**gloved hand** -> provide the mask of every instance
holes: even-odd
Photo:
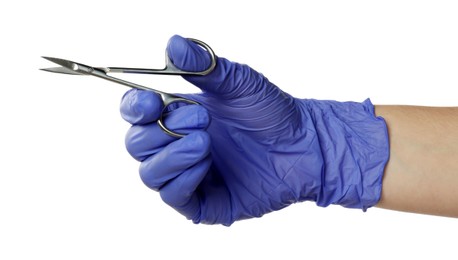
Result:
[[[201,89],[203,94],[183,95],[202,104],[184,106],[172,111],[165,120],[167,127],[178,132],[188,131],[188,135],[180,139],[165,134],[156,123],[162,108],[161,100],[153,92],[130,90],[124,96],[121,103],[121,114],[132,126],[126,135],[126,145],[130,154],[141,162],[140,177],[148,187],[159,192],[164,201],[189,219],[196,223],[221,223],[228,226],[237,220],[261,216],[266,213],[283,208],[293,203],[307,200],[314,201],[320,206],[338,204],[346,207],[366,209],[376,204],[380,197],[383,171],[389,155],[389,146],[386,126],[383,119],[374,115],[374,107],[368,99],[362,103],[297,99],[282,91],[262,75],[245,65],[234,63],[219,57],[215,70],[206,76],[188,76],[184,78]],[[184,70],[197,71],[206,69],[210,63],[209,56],[202,48],[179,36],[173,36],[166,50],[174,64]]]

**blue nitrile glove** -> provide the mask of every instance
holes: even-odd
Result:
[[[247,66],[231,62],[223,58],[218,58],[216,69],[207,76],[186,76],[185,79],[202,89],[204,93],[185,96],[202,104],[183,106],[170,113],[165,122],[169,128],[178,132],[188,131],[189,135],[179,139],[167,135],[155,124],[162,107],[159,97],[152,92],[131,90],[126,93],[121,104],[121,112],[124,119],[133,124],[126,137],[126,146],[131,155],[141,162],[140,173],[143,182],[152,189],[159,191],[163,200],[179,212],[196,223],[221,223],[227,226],[237,220],[261,216],[266,213],[283,208],[293,203],[307,200],[314,201],[320,206],[338,204],[345,207],[366,209],[376,204],[380,197],[383,171],[389,155],[387,128],[383,119],[374,115],[374,107],[368,99],[362,103],[297,99],[283,92],[262,75]],[[209,66],[209,56],[202,48],[179,36],[173,36],[170,41],[167,50],[174,64],[184,70],[203,70]]]

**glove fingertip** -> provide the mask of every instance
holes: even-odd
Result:
[[[163,103],[160,97],[155,93],[150,91],[146,91],[134,89],[130,89],[123,97],[121,103],[120,110],[122,118],[128,122],[135,125],[141,124],[145,124],[153,122],[158,119],[163,108]]]

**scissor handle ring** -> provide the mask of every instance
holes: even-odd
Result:
[[[174,137],[179,138],[186,136],[186,134],[183,134],[175,132],[169,129],[165,126],[164,119],[164,115],[167,110],[167,107],[174,103],[182,102],[194,105],[200,105],[198,102],[191,100],[183,98],[178,98],[180,97],[176,98],[166,104],[164,104],[164,107],[157,122],[157,123],[162,130],[167,134]]]
[[[206,69],[202,71],[188,71],[182,70],[176,67],[173,63],[168,55],[168,54],[167,50],[165,54],[166,59],[165,64],[166,62],[166,66],[164,70],[162,70],[162,73],[166,74],[187,75],[198,75],[203,76],[208,74],[215,69],[217,61],[216,62],[217,59],[215,54],[211,47],[204,42],[196,39],[190,38],[186,38],[189,40],[204,48],[210,57],[210,62],[211,60],[210,66]]]

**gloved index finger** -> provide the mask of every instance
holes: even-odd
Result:
[[[151,123],[157,121],[163,109],[163,102],[160,96],[152,91],[148,91],[133,89],[127,91],[122,98],[120,108],[121,116],[128,122],[134,125],[142,125]]]

